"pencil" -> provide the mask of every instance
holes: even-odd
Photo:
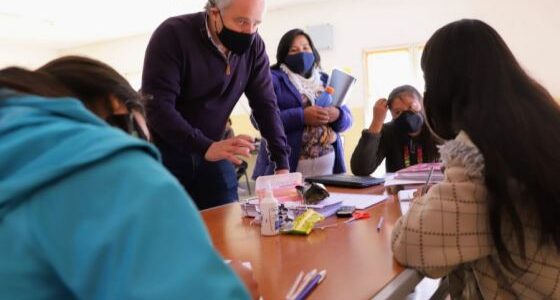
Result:
[[[311,271],[304,277],[296,291],[291,295],[290,299],[295,299],[305,288],[314,278],[317,274],[317,270],[315,269],[314,269]]]
[[[376,228],[378,232],[380,231],[384,221],[384,217],[382,215],[379,220]]]
[[[295,300],[302,300],[306,298],[317,285],[323,281],[326,275],[326,270],[323,270],[315,275],[315,276],[306,286],[302,291],[295,296]]]
[[[303,277],[304,273],[305,272],[301,271],[300,272],[292,286],[289,291],[286,297],[286,299],[290,299],[292,298],[294,293],[299,285]]]
[[[430,170],[429,175],[427,179],[425,184],[422,189],[422,195],[426,193],[428,189],[429,184],[431,180],[432,175],[434,170],[434,165],[432,165]]]

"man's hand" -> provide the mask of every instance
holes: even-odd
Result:
[[[258,284],[254,278],[252,270],[246,267],[239,261],[233,260],[230,264],[231,267],[239,277],[242,281],[249,292],[250,292],[252,299],[259,299],[260,295]]]
[[[228,160],[237,165],[241,164],[243,162],[238,158],[236,157],[237,155],[247,157],[247,159],[250,155],[250,151],[255,149],[254,142],[253,138],[249,136],[245,135],[238,135],[238,136],[228,139],[212,143],[205,154],[204,158],[209,161],[217,161],[225,159]]]
[[[382,98],[382,99],[377,100],[377,101],[374,106],[373,111],[373,119],[371,124],[369,130],[371,133],[376,134],[380,133],[383,126],[384,121],[386,117],[387,113],[389,109],[388,108],[387,99]]]
[[[304,109],[304,123],[307,125],[314,126],[318,126],[327,124],[329,121],[329,113],[327,108],[325,108],[317,106],[310,106]]]

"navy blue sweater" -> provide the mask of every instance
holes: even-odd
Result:
[[[223,56],[208,37],[205,19],[207,13],[202,12],[169,18],[158,27],[152,36],[146,51],[142,80],[142,91],[154,97],[147,105],[148,123],[154,137],[154,141],[162,153],[165,164],[179,166],[190,153],[204,154],[212,143],[221,139],[227,119],[242,94],[246,94],[262,135],[268,140],[272,160],[276,162],[278,168],[289,168],[288,158],[289,148],[283,128],[270,76],[269,63],[263,40],[257,35],[250,49],[242,55],[231,54],[228,60]]]

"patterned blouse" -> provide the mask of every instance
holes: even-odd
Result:
[[[302,139],[302,146],[300,160],[307,159],[314,159],[330,153],[334,151],[333,143],[336,141],[336,134],[330,126],[326,125],[320,126],[305,126],[304,129]],[[304,108],[311,106],[311,103],[306,96],[302,96],[302,101]]]

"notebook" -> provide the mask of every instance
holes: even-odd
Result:
[[[400,170],[396,172],[394,179],[401,180],[421,180],[425,181],[428,177],[431,169],[434,168],[431,179],[431,182],[438,182],[443,181],[444,177],[441,163],[423,163],[415,165]]]
[[[367,187],[384,183],[385,179],[381,178],[377,178],[368,176],[358,176],[343,174],[334,174],[336,175],[313,176],[304,178],[308,182],[312,182],[321,183],[327,185],[349,187],[353,187],[360,188]]]
[[[346,101],[349,97],[350,92],[352,88],[356,82],[356,78],[349,74],[345,72],[335,68],[333,69],[327,85],[333,87],[335,91],[332,97],[333,98],[332,105],[335,106],[342,106]]]

